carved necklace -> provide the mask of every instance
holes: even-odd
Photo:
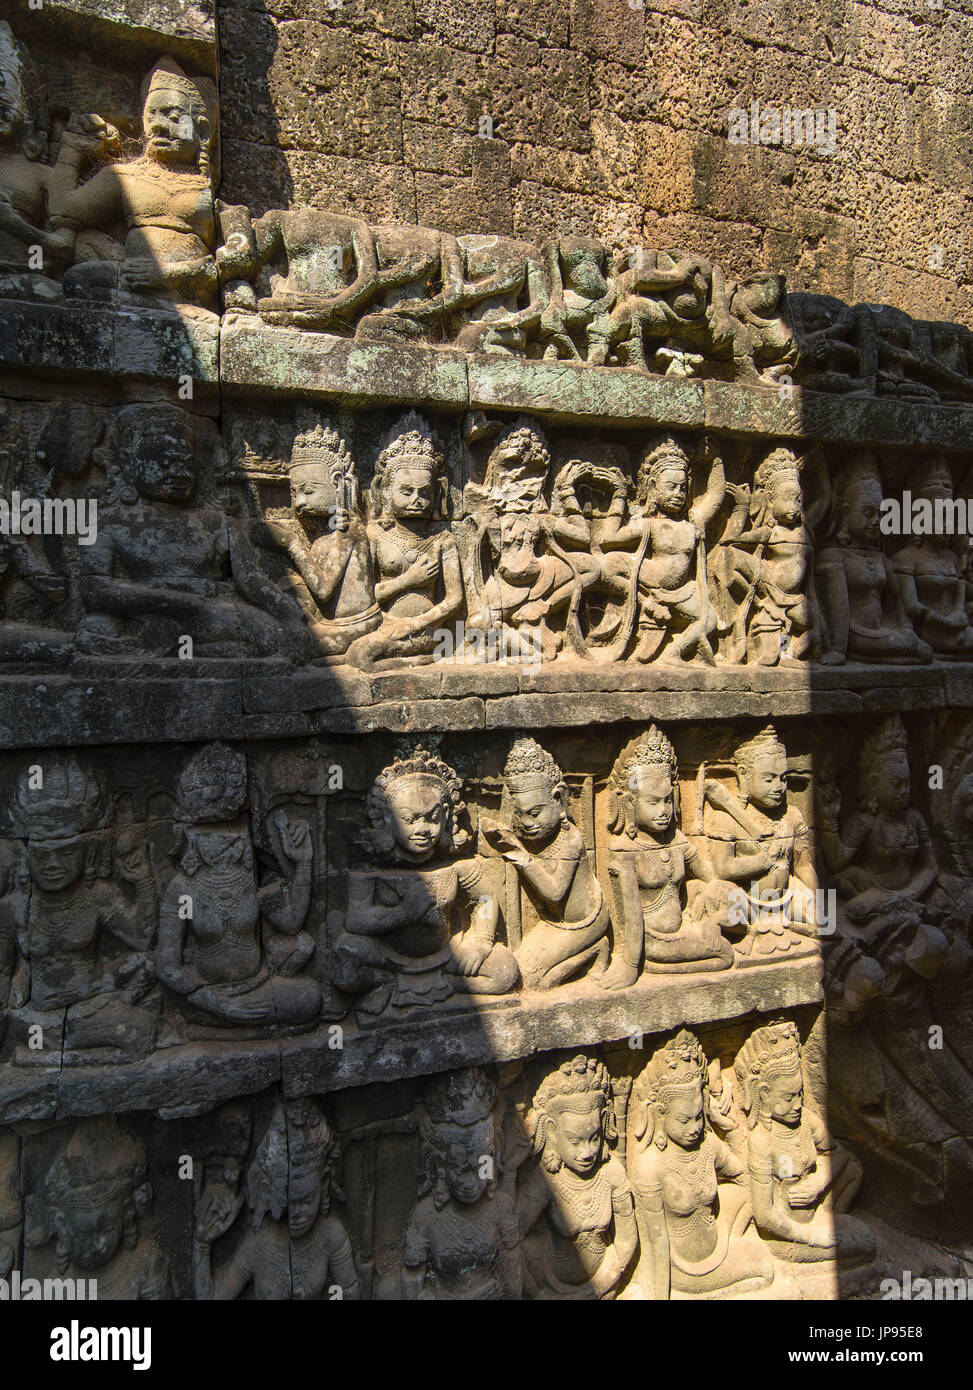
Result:
[[[408,558],[415,558],[428,552],[434,545],[438,539],[438,535],[435,531],[428,537],[420,538],[396,520],[390,534],[390,538],[400,551]]]

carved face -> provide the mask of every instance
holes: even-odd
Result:
[[[298,1238],[306,1234],[313,1226],[319,1214],[321,1202],[322,1176],[320,1168],[315,1166],[289,1172],[288,1183],[288,1226],[291,1236]]]
[[[494,1129],[492,1120],[485,1120],[469,1126],[444,1125],[440,1127],[437,1137],[444,1167],[444,1176],[450,1195],[458,1204],[469,1205],[475,1203],[485,1193],[491,1177],[494,1158]]]
[[[409,520],[429,519],[432,515],[434,502],[434,475],[430,469],[419,466],[404,466],[395,471],[388,488],[388,504],[393,517]]]
[[[880,811],[889,814],[897,814],[907,809],[910,801],[910,771],[907,756],[902,752],[886,754],[882,759],[871,781],[871,790]]]
[[[194,115],[191,98],[181,90],[158,87],[150,92],[143,109],[143,128],[147,138],[146,151],[151,158],[168,165],[196,165],[207,126],[205,119]]]
[[[509,788],[514,827],[518,835],[527,842],[544,843],[557,832],[561,822],[561,805],[559,796],[553,792],[542,777],[520,780]]]
[[[292,505],[298,516],[319,517],[329,515],[334,508],[335,500],[334,489],[330,479],[325,470],[315,464],[305,464],[292,469],[290,477],[291,499]]]
[[[688,497],[688,473],[686,467],[671,462],[656,472],[650,484],[650,498],[654,499],[660,511],[671,518],[679,518],[684,514]]]
[[[123,1193],[97,1205],[78,1202],[65,1205],[55,1216],[55,1227],[61,1245],[67,1250],[72,1264],[79,1269],[96,1269],[107,1263],[118,1251],[123,1241],[128,1200]]]
[[[249,837],[238,829],[196,829],[193,835],[195,846],[204,863],[213,868],[226,868],[239,863],[248,863],[250,859]]]
[[[793,526],[802,520],[802,495],[800,481],[796,474],[785,473],[779,476],[775,481],[770,498],[773,515],[776,521],[784,525]]]
[[[844,512],[845,525],[853,541],[863,545],[873,546],[878,544],[880,536],[880,527],[882,495],[881,488],[875,479],[866,479],[859,482],[848,490]]]
[[[763,1112],[784,1124],[795,1128],[800,1122],[802,1114],[803,1090],[803,1080],[800,1071],[796,1070],[780,1076],[775,1076],[761,1084],[760,1090]]]
[[[584,1177],[592,1173],[601,1159],[603,1139],[603,1121],[600,1096],[594,1097],[580,1109],[563,1111],[555,1118],[549,1137],[565,1167],[579,1176]]]
[[[0,28],[0,143],[12,143],[19,138],[25,116],[21,62],[9,26],[3,24]]]
[[[31,839],[28,844],[27,858],[28,868],[32,881],[40,888],[47,891],[59,891],[72,886],[80,879],[84,868],[85,846],[80,837],[73,836],[59,839]]]
[[[188,502],[194,495],[197,478],[191,443],[187,430],[174,421],[170,424],[154,421],[139,430],[133,440],[131,475],[138,494],[148,499],[176,503]]]
[[[701,1081],[697,1086],[674,1089],[663,1104],[663,1123],[667,1137],[680,1147],[690,1148],[697,1144],[703,1134],[704,1122],[704,1111]]]
[[[636,825],[639,829],[652,833],[662,833],[672,825],[674,817],[674,790],[671,776],[667,768],[661,767],[636,768],[631,780],[634,793],[634,808]]]
[[[741,789],[748,800],[761,809],[775,810],[785,803],[787,786],[787,762],[785,750],[781,749],[760,754],[755,758],[749,771],[740,769]]]
[[[398,850],[403,856],[416,862],[424,862],[434,855],[438,847],[445,827],[446,813],[442,787],[436,779],[417,776],[407,778],[395,784],[388,796],[385,809],[385,824]]]

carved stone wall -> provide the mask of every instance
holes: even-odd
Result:
[[[683,21],[629,5],[323,6],[311,21],[270,5],[97,7],[50,1],[0,42],[0,627],[0,1276],[97,1278],[100,1298],[809,1298],[873,1296],[884,1276],[953,1276],[970,1239],[973,603],[968,592],[973,342],[958,295],[936,322],[920,279],[874,303],[908,253],[839,274],[840,217],[815,268],[799,247],[821,237],[810,193],[790,185],[791,212],[735,209],[723,184],[754,198],[785,156],[752,150],[753,177],[716,169],[706,116],[676,120],[673,96],[625,105]],[[518,71],[526,64],[563,82],[543,146]],[[494,137],[472,135],[480,90],[461,68],[497,77]],[[665,206],[647,185],[672,164],[698,200]],[[457,137],[420,110],[436,90],[457,106]],[[874,34],[881,12],[862,10],[857,35]]]

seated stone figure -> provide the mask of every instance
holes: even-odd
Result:
[[[816,558],[815,573],[823,620],[823,663],[840,665],[844,660],[926,662],[933,660],[933,649],[915,633],[906,613],[891,562],[880,546],[881,478],[875,457],[866,450],[846,464],[835,482],[831,534]]]
[[[633,1189],[640,1242],[640,1259],[633,1277],[645,1298],[668,1299],[672,1290],[691,1295],[725,1291],[740,1294],[771,1282],[774,1268],[769,1251],[751,1230],[752,1218],[745,1165],[716,1132],[712,1121],[706,1059],[698,1040],[685,1029],[656,1051],[635,1083],[629,1109],[628,1173]]]
[[[410,1215],[404,1244],[402,1292],[407,1299],[483,1301],[521,1298],[522,1276],[519,1227],[513,1201],[500,1184],[499,1126],[495,1086],[486,1073],[475,1067],[437,1075],[425,1088],[419,1111],[420,1161],[418,1199]]]
[[[714,779],[705,781],[704,830],[709,839],[714,867],[720,878],[742,885],[735,896],[733,916],[737,926],[745,926],[746,934],[735,948],[739,962],[753,963],[796,949],[802,937],[816,936],[818,881],[810,846],[810,831],[802,813],[787,802],[787,753],[771,725],[737,747],[734,757],[739,797]]]
[[[312,844],[307,823],[289,820],[280,810],[272,820],[282,868],[287,863],[287,876],[258,886],[250,828],[245,809],[247,798],[247,766],[244,756],[217,742],[204,748],[186,764],[178,785],[177,804],[184,842],[178,869],[168,884],[160,909],[157,961],[158,977],[183,1000],[183,1011],[189,1022],[209,1027],[311,1023],[320,1013],[322,1000],[317,982],[300,974],[315,949],[313,940],[302,928],[310,906]]]
[[[644,451],[638,474],[638,516],[631,513],[626,523],[615,508],[610,511],[600,538],[601,549],[612,552],[603,561],[601,583],[612,596],[623,601],[622,627],[637,625],[633,659],[638,662],[657,660],[676,662],[697,658],[709,665],[715,664],[713,644],[718,618],[709,597],[706,558],[706,532],[724,501],[726,486],[722,460],[713,459],[707,489],[690,508],[690,464],[685,448],[674,437],[665,436]]]
[[[109,1060],[137,1057],[151,1050],[159,1025],[159,999],[151,997],[155,978],[151,954],[157,909],[155,883],[148,850],[132,830],[120,833],[112,844],[100,810],[101,788],[73,761],[51,760],[20,777],[14,818],[26,841],[26,863],[20,876],[14,876],[2,912],[15,923],[19,954],[10,992],[16,1032],[36,1024],[63,1042],[68,1053],[105,1049]],[[99,845],[107,838],[115,854],[111,876],[98,871]],[[45,1054],[24,1049],[22,1060],[42,1060]]]
[[[454,859],[471,837],[458,823],[465,811],[461,797],[461,783],[454,770],[432,754],[418,748],[413,756],[393,762],[379,773],[370,792],[367,810],[372,829],[367,841],[377,867],[350,873],[345,924],[335,944],[332,961],[333,983],[345,993],[364,996],[357,1007],[367,1012],[378,1012],[390,1002],[394,1005],[433,1004],[460,990],[475,994],[503,994],[515,989],[520,974],[513,953],[495,940],[499,911],[495,895],[484,890],[482,862],[475,858]],[[469,925],[457,932],[454,920],[460,912],[469,916]]]
[[[54,1265],[57,1278],[96,1281],[98,1300],[151,1301],[169,1299],[171,1290],[167,1259],[152,1236],[139,1228],[139,1218],[146,1215],[152,1199],[143,1147],[113,1116],[77,1120],[70,1138],[45,1175],[41,1192],[35,1195],[26,1232],[27,1246],[40,1247],[55,1239]]]
[[[357,482],[348,448],[335,430],[319,423],[296,436],[291,458],[290,488],[294,522],[264,521],[256,523],[257,539],[285,551],[312,601],[311,650],[320,658],[343,657],[354,640],[378,627],[383,617],[375,599],[372,561],[367,531],[359,513]]]
[[[212,1245],[232,1227],[244,1204],[244,1193],[230,1193],[219,1185],[203,1190],[193,1245],[195,1298],[225,1300],[238,1298],[251,1288],[257,1300],[359,1299],[360,1289],[348,1234],[339,1216],[332,1209],[332,1199],[345,1200],[340,1184],[341,1158],[339,1142],[316,1103],[311,1098],[279,1102],[252,1158],[246,1176],[247,1227],[227,1259],[213,1267]]]
[[[466,507],[474,514],[477,529],[472,543],[475,596],[471,598],[465,625],[468,634],[498,634],[504,652],[524,660],[555,657],[563,644],[564,612],[578,603],[582,592],[597,580],[601,568],[590,552],[590,528],[562,471],[554,486],[552,504],[545,497],[551,459],[544,436],[533,422],[521,416],[501,432],[490,454],[482,485],[470,484],[466,490]]]
[[[615,898],[615,941],[611,966],[600,982],[603,987],[617,989],[634,984],[642,971],[687,971],[724,969],[733,964],[733,949],[721,933],[721,905],[730,884],[719,884],[708,854],[694,846],[678,827],[678,788],[676,754],[665,734],[654,725],[624,748],[613,768],[610,781],[609,821],[610,839],[609,873]]]
[[[862,1169],[856,1158],[832,1141],[824,1121],[804,1104],[804,1082],[800,1041],[796,1026],[790,1022],[777,1022],[754,1030],[734,1062],[740,1102],[748,1123],[748,1165],[752,1208],[757,1229],[775,1254],[788,1261],[867,1260],[875,1253],[875,1238],[864,1223],[846,1214],[861,1185]]]
[[[51,169],[38,158],[40,152],[28,129],[29,55],[25,45],[17,39],[6,20],[0,22],[0,240],[0,296],[26,294],[36,290],[51,298],[56,292],[53,284],[37,273],[42,267],[32,263],[33,248],[41,248],[44,266],[57,271],[69,260],[74,240],[69,230],[47,231],[47,200]]]
[[[50,184],[49,201],[52,226],[78,233],[79,264],[65,275],[65,291],[101,298],[118,290],[125,294],[210,308],[216,307],[217,271],[215,258],[216,220],[210,170],[211,125],[205,79],[191,79],[168,57],[157,63],[143,85],[144,152],[137,159],[105,163],[94,175],[82,183],[82,172],[89,163],[117,153],[120,134],[97,115],[73,115],[64,134]],[[103,235],[120,221],[127,230],[123,247]]]
[[[515,870],[516,881],[511,890],[518,895],[515,914],[519,922],[519,894],[522,889],[538,918],[515,951],[525,989],[549,989],[598,964],[602,970],[608,962],[608,907],[590,863],[582,834],[569,817],[567,787],[556,761],[532,739],[520,739],[513,745],[504,769],[505,797],[513,824],[512,831],[483,816],[479,822],[485,838]]]
[[[917,500],[928,502],[931,522],[926,534],[915,535],[894,554],[892,561],[903,609],[919,638],[930,646],[938,657],[968,658],[973,652],[973,630],[966,611],[966,581],[963,560],[957,550],[957,541],[966,546],[967,536],[956,537],[938,528],[935,510],[943,511],[952,525],[954,492],[951,468],[942,456],[925,460],[916,475],[909,475],[914,505]]]
[[[268,655],[284,651],[303,658],[307,642],[298,607],[258,570],[254,551],[242,522],[207,504],[193,506],[197,485],[197,422],[179,408],[166,405],[130,405],[117,412],[103,447],[94,454],[111,479],[100,514],[97,540],[82,553],[81,596],[88,613],[77,630],[77,646],[91,654],[115,655],[135,650],[175,656],[182,637],[192,638],[194,656]]]
[[[383,613],[380,628],[357,639],[348,650],[348,663],[370,669],[379,661],[403,657],[431,661],[441,625],[459,612],[463,602],[462,572],[456,543],[441,521],[444,460],[430,427],[414,412],[409,412],[390,434],[378,458],[372,490],[375,518],[367,527],[376,599]]]
[[[619,1158],[608,1150],[617,1138],[611,1079],[601,1059],[582,1053],[552,1069],[537,1087],[528,1121],[533,1147],[540,1161],[519,1186],[517,1200],[521,1231],[524,1238],[525,1294],[534,1299],[614,1300],[636,1253],[638,1242],[632,1191]]]

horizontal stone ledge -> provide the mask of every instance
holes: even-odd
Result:
[[[325,1094],[379,1081],[388,1082],[436,1073],[447,1067],[512,1061],[554,1049],[580,1047],[653,1035],[678,1027],[723,1022],[822,1002],[821,959],[814,953],[801,959],[708,973],[645,976],[635,987],[609,994],[585,980],[553,991],[493,1000],[455,999],[427,1010],[414,1009],[395,1020],[360,1027],[349,1021],[321,1025],[314,1033],[255,1041],[196,1042],[166,1049],[133,1064],[89,1066],[6,1065],[0,1085],[0,1123],[112,1112],[155,1111],[165,1118],[203,1113],[230,1099],[280,1084],[288,1097]]]
[[[238,738],[300,737],[315,734],[459,732],[486,729],[569,727],[653,719],[668,722],[828,716],[860,713],[865,710],[902,711],[973,707],[973,665],[747,668],[587,666],[555,663],[538,669],[448,664],[371,675],[347,666],[292,668],[282,661],[118,662],[119,670],[86,657],[83,674],[0,675],[0,748]]]

